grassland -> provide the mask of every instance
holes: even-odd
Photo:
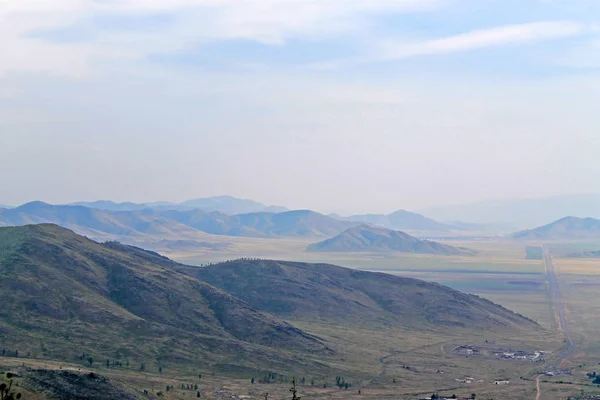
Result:
[[[347,370],[352,389],[337,389],[334,376],[305,376],[305,383],[298,387],[303,398],[353,399],[390,398],[414,399],[436,392],[446,395],[468,396],[475,392],[478,398],[511,399],[535,399],[535,376],[545,366],[536,363],[462,356],[451,352],[456,346],[470,344],[508,349],[543,350],[556,354],[563,345],[563,337],[555,332],[556,324],[547,290],[542,260],[526,260],[526,247],[531,244],[497,241],[449,242],[453,245],[470,248],[478,252],[471,256],[437,256],[390,253],[330,254],[308,253],[303,250],[313,241],[305,239],[255,239],[237,238],[225,249],[216,250],[204,247],[196,251],[172,252],[165,255],[187,263],[200,264],[242,257],[254,257],[330,263],[372,271],[378,271],[438,282],[466,292],[478,294],[535,320],[549,331],[541,334],[508,338],[489,332],[470,332],[460,337],[452,336],[437,332],[412,332],[406,329],[338,329],[334,326],[307,321],[293,321],[299,328],[325,339],[344,353],[344,358],[329,361],[340,363],[340,369]],[[576,353],[567,362],[573,369],[573,376],[544,378],[542,399],[555,400],[581,393],[599,393],[600,389],[591,385],[586,373],[600,370],[600,346],[597,342],[597,333],[600,329],[598,291],[600,287],[600,261],[584,259],[557,259],[556,263],[567,311],[578,345]],[[93,370],[122,384],[137,394],[146,389],[155,398],[159,390],[165,399],[183,399],[195,396],[195,391],[178,389],[182,383],[196,383],[198,373],[202,372],[201,390],[204,398],[231,398],[231,394],[263,398],[268,391],[271,399],[289,398],[289,382],[265,384],[249,382],[253,375],[258,381],[262,371],[219,371],[172,370],[168,367],[160,374],[153,364],[143,373],[135,367],[117,370],[98,365]],[[0,365],[81,369],[85,371],[84,363],[68,365],[46,361],[0,357]],[[495,379],[507,379],[511,381],[508,398],[507,389],[493,384]],[[468,384],[456,382],[467,377],[484,382]],[[176,389],[167,393],[162,388],[172,384]]]

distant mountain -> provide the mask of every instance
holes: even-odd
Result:
[[[327,237],[335,235],[357,224],[350,222],[337,220],[315,212],[304,210],[275,213],[258,213],[242,214],[230,216],[219,212],[207,212],[197,209],[185,211],[164,209],[146,209],[130,211],[113,211],[77,206],[59,206],[38,202],[33,202],[13,209],[0,210],[0,226],[17,226],[41,223],[52,223],[65,227],[94,238],[117,238],[129,237],[134,238],[182,240],[197,240],[200,236],[208,234],[231,236],[260,237]]]
[[[140,204],[129,202],[117,203],[112,201],[106,200],[99,200],[101,201],[87,202],[81,202],[71,203],[67,205],[74,206],[81,206],[89,208],[112,211],[131,211],[153,208],[146,204]]]
[[[468,250],[438,243],[431,241],[418,239],[403,232],[396,231],[369,225],[361,225],[349,229],[334,237],[315,244],[310,245],[307,250],[313,252],[401,252],[427,254],[451,255],[470,254]]]
[[[319,321],[323,323],[355,326],[360,325],[373,329],[382,325],[394,325],[407,327],[414,332],[421,330],[442,330],[449,332],[462,327],[475,330],[508,329],[540,329],[535,323],[502,307],[476,296],[464,294],[439,284],[384,274],[354,270],[326,264],[312,264],[293,262],[261,260],[237,260],[202,268],[194,267],[183,267],[185,272],[242,299],[255,307],[287,320]]]
[[[589,217],[600,218],[600,194],[588,194],[586,195],[568,195],[534,199],[484,201],[471,204],[437,207],[421,210],[422,214],[441,221],[460,221],[474,223],[499,223],[520,228],[541,225],[548,221],[552,221],[568,215],[579,217]]]
[[[127,211],[119,212],[96,209],[80,206],[68,206],[52,205],[41,202],[31,202],[16,208],[5,210],[0,210],[0,225],[9,226],[18,226],[43,223],[53,223],[86,235],[94,237],[99,237],[106,235],[113,237],[118,236],[124,237],[167,236],[175,237],[199,232],[190,227],[162,217],[151,210],[143,211]]]
[[[155,253],[113,242],[102,244],[91,241],[56,225],[44,224],[0,229],[0,339],[5,347],[35,354],[43,351],[45,357],[73,360],[84,352],[99,360],[118,357],[136,362],[152,362],[161,365],[172,363],[194,365],[235,364],[249,366],[280,366],[290,362],[289,357],[280,351],[299,351],[296,361],[303,361],[302,354],[328,352],[321,340],[209,284],[177,271],[182,266]]]
[[[203,198],[191,200],[180,203],[162,201],[147,203],[134,203],[130,202],[118,203],[111,201],[104,200],[91,202],[80,202],[68,204],[83,206],[91,208],[113,211],[132,211],[150,209],[165,210],[165,209],[182,211],[198,209],[207,212],[211,212],[215,211],[230,215],[260,212],[269,212],[278,213],[287,211],[287,208],[276,206],[269,206],[250,200],[237,198],[230,196],[217,196],[215,197]]]
[[[510,236],[515,239],[526,240],[555,240],[584,239],[600,239],[600,219],[588,218],[566,217],[547,225],[530,230],[520,231]]]
[[[388,215],[388,218],[391,224],[394,229],[433,231],[449,231],[457,228],[455,228],[449,225],[443,224],[426,217],[422,215],[404,210],[400,210]]]
[[[205,211],[217,211],[222,213],[231,215],[261,212],[273,212],[275,213],[287,211],[285,207],[269,206],[253,201],[254,200],[241,199],[230,196],[216,196],[218,197],[213,197],[190,200],[179,204],[183,206],[191,207],[201,209]]]
[[[460,230],[459,228],[446,224],[441,223],[425,217],[419,214],[403,210],[399,210],[388,215],[382,214],[370,214],[354,215],[346,217],[340,217],[340,219],[356,222],[361,222],[378,226],[390,229],[414,231],[447,232],[454,230]]]
[[[180,212],[171,210],[158,213],[161,216],[207,233],[231,236],[264,237],[275,237],[284,236],[288,237],[305,236],[323,237],[334,235],[355,224],[348,222],[340,221],[318,213],[306,210],[289,211],[281,213],[253,213],[230,216],[219,212],[212,212],[208,213],[198,210]]]

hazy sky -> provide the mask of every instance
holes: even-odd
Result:
[[[225,193],[289,207],[344,212],[387,211],[502,197],[532,197],[566,193],[600,192],[600,0],[19,0],[0,0],[0,203],[19,204],[36,198],[55,203],[100,199],[123,201],[181,200]]]

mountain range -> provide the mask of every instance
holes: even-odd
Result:
[[[403,210],[399,210],[390,214],[369,214],[355,215],[339,218],[347,221],[367,223],[385,228],[397,230],[446,232],[462,230],[462,228],[438,222],[419,214]]]
[[[221,213],[230,215],[261,212],[265,212],[278,213],[288,211],[285,207],[273,206],[268,206],[252,200],[235,198],[231,196],[214,196],[216,197],[200,198],[178,203],[163,201],[147,203],[141,203],[123,202],[119,203],[107,200],[103,200],[90,202],[79,202],[67,204],[111,211],[132,211],[148,209],[155,209],[162,210],[166,209],[173,210],[192,210],[197,209],[209,212],[217,211]]]
[[[401,252],[427,254],[452,255],[471,254],[468,250],[427,240],[420,240],[403,232],[391,230],[370,225],[361,225],[349,229],[336,236],[314,244],[310,245],[307,250],[314,252]]]
[[[419,210],[422,214],[440,221],[458,221],[481,224],[492,224],[504,226],[504,231],[509,230],[523,229],[544,224],[568,216],[574,216],[582,218],[589,217],[600,218],[600,194],[583,194],[579,195],[568,195],[531,199],[501,200],[492,200],[460,205],[436,207]]]
[[[347,221],[340,221],[318,213],[306,210],[289,211],[281,213],[257,213],[229,215],[215,211],[207,212],[197,209],[190,210],[148,209],[129,211],[115,211],[90,208],[79,205],[52,205],[41,202],[31,202],[16,208],[0,210],[0,226],[16,226],[40,223],[55,223],[91,237],[101,238],[120,237],[142,237],[177,238],[196,237],[209,234],[215,235],[257,237],[329,237],[357,224]]]
[[[185,266],[155,253],[114,242],[98,243],[53,224],[0,228],[0,339],[5,348],[28,352],[38,358],[74,360],[84,353],[100,360],[108,358],[155,365],[208,366],[214,370],[235,368],[281,370],[302,370],[317,373],[331,370],[331,365],[340,365],[340,346],[295,326],[296,321],[320,320],[333,326],[369,324],[370,329],[387,326],[410,327],[414,332],[435,330],[447,334],[460,334],[461,329],[501,331],[511,335],[523,329],[531,333],[542,328],[530,320],[474,295],[468,295],[438,284],[383,274],[353,270],[331,265],[262,260],[237,260],[204,267]]]
[[[563,240],[586,239],[600,239],[600,219],[588,218],[566,217],[546,225],[534,229],[521,231],[511,235],[512,238],[522,240]]]

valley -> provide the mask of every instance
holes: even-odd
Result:
[[[195,373],[202,373],[202,395],[208,398],[260,398],[268,391],[272,399],[286,398],[292,377],[305,380],[299,385],[303,398],[420,398],[432,393],[468,397],[474,392],[481,398],[503,399],[504,390],[496,382],[509,382],[512,399],[533,399],[541,389],[544,399],[557,400],[569,392],[599,393],[586,374],[593,372],[600,349],[593,338],[598,325],[590,315],[594,314],[595,271],[600,269],[595,258],[563,258],[600,248],[593,239],[545,241],[548,251],[557,253],[554,263],[567,318],[573,330],[574,352],[557,362],[557,358],[568,348],[560,331],[544,261],[532,256],[543,241],[485,237],[428,242],[383,228],[357,227],[341,232],[343,251],[322,251],[313,246],[317,237],[298,234],[270,237],[248,237],[191,233],[211,245],[199,245],[182,237],[183,246],[164,246],[156,253],[110,241],[101,245],[54,225],[46,224],[12,228],[0,228],[0,256],[6,268],[2,279],[5,309],[0,327],[5,355],[0,358],[0,367],[14,369],[41,366],[52,371],[68,365],[70,370],[104,375],[134,395],[180,398],[196,394],[186,388],[166,392],[157,388],[192,381]],[[21,275],[32,266],[40,269],[35,273],[69,288],[67,297],[44,284],[33,285]],[[540,376],[553,364],[569,375]],[[530,361],[496,354],[543,354]],[[44,292],[49,300],[41,303],[26,294]],[[336,377],[343,376],[350,388],[337,388]],[[475,349],[477,353],[455,351],[462,348]],[[112,240],[122,238],[118,234],[103,236]],[[399,243],[413,247],[393,249]],[[264,375],[277,377],[264,382]],[[412,251],[420,246],[428,252]]]

